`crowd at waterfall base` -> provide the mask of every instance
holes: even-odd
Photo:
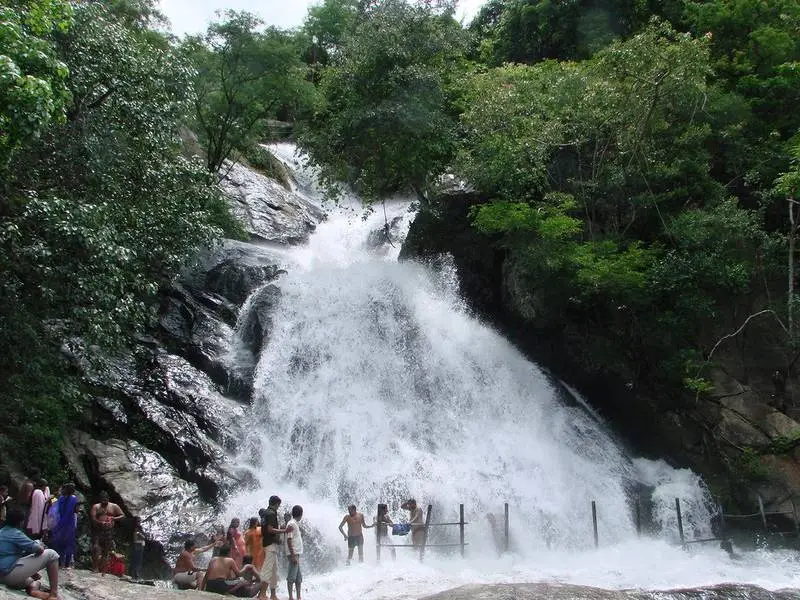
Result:
[[[71,482],[64,483],[51,496],[50,484],[34,469],[22,482],[12,482],[13,496],[9,496],[9,485],[0,485],[0,582],[9,588],[24,590],[31,596],[45,600],[57,600],[60,570],[87,566],[90,558],[92,572],[155,586],[155,581],[141,579],[145,547],[150,543],[139,517],[126,515],[119,505],[110,501],[108,492],[99,492],[96,502],[85,502]],[[182,590],[198,590],[240,597],[278,598],[278,581],[285,580],[289,600],[301,600],[302,580],[303,537],[299,524],[303,517],[303,508],[297,504],[279,516],[281,499],[274,495],[269,498],[268,507],[258,510],[258,516],[247,519],[247,528],[242,530],[240,518],[233,518],[228,527],[217,525],[209,543],[201,546],[193,539],[187,539],[174,565],[163,564],[170,569],[172,586]],[[390,518],[387,504],[380,504],[371,525],[353,504],[338,526],[348,546],[348,566],[357,550],[359,563],[364,561],[364,529],[376,528],[378,546],[389,546],[394,557],[394,547],[388,535],[408,536],[411,548],[424,549],[426,528],[422,510],[413,498],[400,506],[409,512],[409,522],[396,523]],[[79,544],[81,525],[89,528],[91,545]],[[206,551],[212,554],[207,566],[198,566],[196,559]],[[120,543],[120,533],[132,532],[127,543]],[[47,581],[42,578],[41,571],[46,571]]]

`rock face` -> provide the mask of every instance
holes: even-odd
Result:
[[[205,534],[213,528],[216,509],[211,504],[198,499],[201,495],[198,485],[181,479],[176,469],[159,454],[134,441],[112,439],[101,442],[91,438],[88,434],[78,432],[73,435],[67,449],[71,469],[76,473],[78,482],[103,481],[111,497],[120,502],[126,513],[141,518],[143,527],[149,539],[165,547],[176,541],[180,541],[187,535],[195,536]]]
[[[641,590],[607,590],[583,586],[543,583],[532,583],[528,584],[484,585],[464,586],[423,598],[426,600],[657,600],[727,600],[731,599],[752,600],[797,600],[800,596],[800,591],[794,590],[769,591],[759,587],[728,584],[709,587],[652,592]]]
[[[424,597],[420,600],[796,600],[800,599],[800,590],[793,589],[770,591],[756,586],[727,584],[708,587],[659,591],[633,590],[608,590],[584,586],[549,583],[521,583],[519,584],[467,585]],[[61,571],[61,596],[67,600],[182,600],[188,597],[210,598],[215,596],[206,592],[187,592],[169,588],[142,585],[112,577],[103,577],[81,570]],[[14,600],[25,597],[0,585],[0,600]]]
[[[296,194],[287,190],[277,182],[237,164],[232,166],[220,184],[221,189],[228,196],[234,213],[242,222],[247,232],[256,240],[289,244],[305,241],[323,216],[322,211]]]
[[[73,477],[90,502],[105,489],[129,516],[141,516],[145,530],[156,546],[171,554],[187,537],[208,534],[224,498],[234,489],[254,482],[251,472],[230,462],[238,452],[252,391],[252,376],[258,352],[269,333],[270,309],[277,297],[275,286],[269,284],[286,272],[279,252],[260,245],[229,240],[203,254],[181,276],[161,289],[158,321],[149,333],[138,338],[131,353],[103,358],[95,348],[84,348],[79,339],[65,343],[64,350],[82,372],[92,398],[92,414],[73,431],[63,451]],[[222,185],[255,240],[288,243],[304,240],[322,216],[321,212],[275,182],[237,165]],[[236,332],[242,306],[261,288],[253,301],[257,306],[242,327],[244,337]],[[121,535],[128,536],[130,523],[123,520]]]
[[[477,313],[496,324],[520,348],[538,362],[579,388],[641,455],[667,459],[701,473],[727,512],[756,513],[760,494],[767,511],[792,513],[791,497],[800,495],[800,402],[796,406],[791,394],[799,382],[776,370],[793,360],[780,352],[782,332],[770,317],[753,320],[736,340],[719,346],[714,356],[716,370],[702,374],[714,384],[711,393],[696,398],[693,394],[658,395],[635,375],[636,365],[623,357],[603,356],[604,348],[614,346],[606,337],[613,335],[615,323],[600,323],[591,331],[571,322],[565,311],[554,310],[554,302],[564,304],[565,299],[553,299],[539,281],[530,281],[511,255],[492,243],[492,237],[475,232],[468,220],[469,209],[482,199],[457,191],[432,208],[421,210],[411,227],[400,257],[435,262],[448,255],[457,267],[462,293]],[[793,525],[777,515],[768,522],[769,529],[788,531]],[[740,322],[719,323],[721,334],[736,330]],[[740,315],[755,312],[760,308],[741,307]],[[752,526],[762,527],[761,519],[753,519]]]

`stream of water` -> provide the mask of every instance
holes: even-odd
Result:
[[[364,216],[360,201],[349,196],[336,205],[323,205],[329,214],[306,245],[283,250],[288,273],[276,282],[283,295],[273,315],[274,327],[257,363],[252,434],[261,454],[256,471],[263,488],[234,498],[229,513],[239,517],[254,515],[272,493],[282,496],[285,509],[301,503],[313,554],[307,558],[306,596],[327,599],[418,597],[467,583],[557,581],[617,589],[630,587],[656,589],[730,582],[753,583],[771,589],[800,586],[800,565],[791,552],[749,552],[732,559],[715,545],[697,545],[686,551],[678,546],[674,499],[681,498],[688,539],[710,535],[713,508],[702,481],[692,472],[629,456],[602,422],[560,383],[523,356],[495,330],[473,317],[459,296],[456,271],[443,260],[434,266],[397,261],[400,243],[414,217],[412,202],[393,198]],[[343,566],[346,547],[337,529],[348,504],[355,503],[371,523],[377,502],[386,502],[395,521],[407,515],[399,506],[408,496],[433,507],[432,522],[458,521],[458,505],[465,504],[467,553],[463,559],[457,548],[431,549],[422,564],[410,549],[399,548],[394,561],[385,549],[379,566],[376,562],[373,530],[368,530],[365,565]],[[271,148],[295,172],[297,192],[318,205],[323,198],[287,144]],[[489,514],[502,524],[504,504],[509,503],[511,551],[501,555],[503,535],[490,525]],[[637,537],[633,501],[639,496],[648,507],[648,536]],[[432,528],[431,543],[458,542],[458,527]],[[590,502],[597,501],[599,548],[594,547]],[[391,244],[381,232],[389,224]],[[398,536],[393,543],[411,542]]]

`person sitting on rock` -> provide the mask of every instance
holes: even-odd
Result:
[[[248,585],[248,582],[240,578],[240,572],[235,560],[229,557],[231,547],[226,544],[219,548],[219,554],[210,561],[203,580],[199,589],[212,593],[223,595],[235,595],[239,590]]]
[[[240,572],[240,577],[249,584],[241,589],[235,594],[240,597],[251,598],[257,594],[260,588],[261,579],[259,574],[259,570],[254,563],[253,557],[249,555],[245,555],[243,558],[243,566]]]
[[[25,589],[32,596],[43,599],[56,600],[58,596],[58,566],[59,556],[53,549],[45,549],[41,543],[31,539],[23,533],[22,528],[25,521],[25,515],[21,510],[12,509],[7,512],[5,525],[0,531],[0,583],[12,588]],[[38,581],[39,577],[38,572],[46,568],[50,586],[49,594],[40,591]]]
[[[214,547],[214,543],[198,548],[194,540],[187,540],[184,545],[184,549],[180,554],[173,570],[173,583],[180,589],[196,589],[204,574],[195,566],[194,559],[195,555],[206,551]]]

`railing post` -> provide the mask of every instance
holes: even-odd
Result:
[[[461,553],[462,559],[465,555],[465,525],[464,508],[464,504],[459,504],[459,521],[460,537]]]
[[[685,545],[685,541],[683,525],[681,509],[680,502],[679,498],[675,498],[675,503],[677,518],[678,528],[681,545]]]
[[[760,515],[761,515],[762,523],[766,532],[768,530],[767,521],[765,512],[763,500],[760,494],[757,497]]]
[[[509,531],[509,504],[506,502],[504,505],[504,551],[508,554],[510,546]]]
[[[793,519],[795,531],[798,534],[800,534],[800,523],[798,523],[798,513],[796,503],[794,498],[791,498],[792,512]]]
[[[592,500],[591,504],[593,528],[594,544],[596,548],[599,546],[598,528],[597,523],[597,518],[596,501]]]
[[[424,560],[425,549],[427,542],[428,533],[431,516],[432,510],[432,505],[428,505],[424,528],[423,541],[420,550],[420,561]]]

